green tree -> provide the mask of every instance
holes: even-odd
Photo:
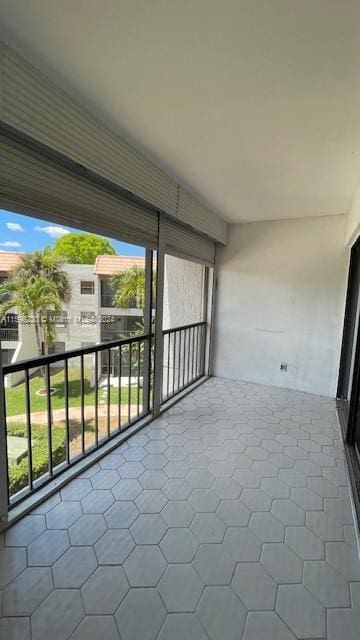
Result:
[[[67,262],[71,264],[94,264],[97,256],[105,254],[113,255],[116,254],[115,249],[106,238],[86,233],[70,233],[63,236],[56,241],[53,250],[56,256],[60,256]]]
[[[64,302],[68,301],[71,296],[71,288],[67,274],[62,270],[63,260],[49,249],[37,251],[22,256],[20,263],[13,273],[11,278],[3,283],[0,289],[0,320],[4,320],[8,312],[15,308],[23,323],[30,323],[34,326],[37,349],[39,357],[43,352],[42,345],[43,343],[45,355],[56,339],[56,328],[51,315],[60,313]],[[43,370],[44,381],[46,387],[46,378]]]
[[[145,268],[135,265],[126,270],[113,274],[110,279],[110,285],[114,292],[114,300],[117,307],[122,308],[136,307],[137,308],[144,309],[145,305]]]
[[[45,249],[22,255],[20,265],[14,270],[13,279],[25,282],[35,282],[39,277],[43,277],[53,282],[56,286],[58,295],[61,301],[65,303],[70,301],[71,295],[71,288],[69,279],[67,274],[63,269],[64,259],[60,256],[55,254],[52,248],[47,247]]]
[[[0,299],[2,299],[4,294],[10,294],[10,298],[3,300],[0,305],[0,320],[5,320],[7,313],[15,307],[23,323],[30,323],[34,326],[38,355],[42,356],[42,343],[44,343],[44,349],[46,354],[49,348],[54,342],[56,335],[56,330],[55,325],[52,321],[49,312],[60,313],[62,304],[56,284],[44,276],[41,276],[33,281],[27,281],[15,278],[4,283],[0,288]],[[45,389],[47,386],[47,381],[44,370],[41,371],[44,378]]]

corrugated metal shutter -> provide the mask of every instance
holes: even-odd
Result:
[[[177,183],[169,177],[148,159],[94,118],[73,99],[50,81],[22,58],[0,43],[2,87],[2,118],[5,122],[65,155],[153,204],[175,215],[177,199]]]
[[[57,86],[20,56],[0,42],[0,119],[6,124],[44,144],[144,200],[148,203],[222,243],[227,243],[227,224],[215,213],[200,203],[163,171],[141,153],[91,115],[69,95]]]
[[[9,139],[4,135],[0,135],[0,201],[2,205],[13,206],[25,213],[30,209],[40,216],[61,223],[114,238],[155,248],[158,240],[158,215],[126,201],[120,195],[92,183],[85,177],[78,176],[56,162]]]
[[[201,203],[193,196],[180,186],[179,190],[177,214],[177,218],[186,224],[190,225],[209,236],[223,243],[227,243],[227,224],[207,207]]]
[[[166,219],[164,223],[165,249],[166,253],[205,264],[209,265],[213,265],[215,261],[215,243],[207,238],[197,233],[170,219]]]

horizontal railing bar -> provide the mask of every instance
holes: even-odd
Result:
[[[24,360],[11,364],[3,366],[3,374],[6,375],[28,369],[37,368],[48,364],[52,364],[84,355],[90,355],[96,352],[105,351],[114,347],[122,346],[152,340],[153,334],[144,334],[137,336],[98,344],[73,350],[64,351],[63,353],[46,355]]]
[[[195,328],[199,326],[205,326],[207,323],[205,321],[201,321],[196,323],[184,325],[177,327],[169,329],[164,330],[163,333],[165,335],[185,330],[186,329]]]

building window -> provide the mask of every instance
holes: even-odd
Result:
[[[84,325],[94,325],[96,322],[95,312],[91,311],[84,311],[86,312],[81,312],[80,316],[81,324]]]
[[[14,354],[15,350],[16,349],[1,349],[1,353],[2,365],[4,366],[10,364],[11,364],[12,358]]]
[[[65,350],[65,342],[55,342],[51,345],[49,345],[48,349],[48,353],[51,354],[56,354],[63,353]]]
[[[68,320],[67,312],[65,311],[56,312],[52,311],[48,311],[48,319],[57,327],[66,327]]]
[[[94,294],[95,290],[95,285],[94,281],[88,281],[82,280],[81,283],[81,294],[90,295]]]

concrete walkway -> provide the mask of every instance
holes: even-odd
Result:
[[[47,424],[48,418],[46,411],[31,412],[31,420],[32,424]],[[81,407],[69,407],[69,420],[80,422],[81,420]],[[56,409],[52,411],[53,423],[65,422],[65,409]],[[84,417],[86,421],[95,419],[95,405],[84,406]],[[13,416],[8,416],[7,421],[9,423],[16,423],[25,424],[27,419],[26,414],[20,414]],[[107,418],[107,403],[98,405],[98,419]],[[128,404],[121,404],[121,416],[124,421],[128,416]],[[110,416],[118,416],[118,404],[114,404],[110,406]],[[132,404],[130,407],[130,416],[133,417],[137,415],[137,405]],[[141,413],[141,404],[139,409]]]

